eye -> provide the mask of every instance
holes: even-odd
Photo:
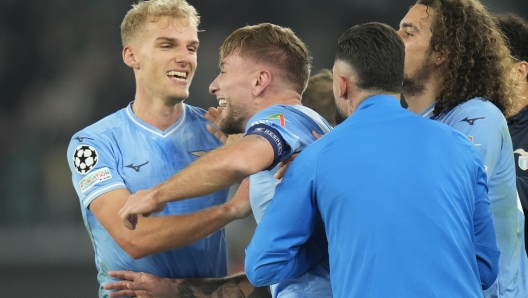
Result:
[[[193,47],[188,47],[188,51],[191,53],[196,53],[197,52],[197,48]]]
[[[408,32],[404,31],[404,34],[408,37],[412,36],[414,35]]]
[[[172,45],[168,44],[163,44],[162,43],[161,48],[165,49],[169,49],[172,48]]]

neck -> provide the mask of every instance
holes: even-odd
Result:
[[[132,109],[135,115],[140,119],[150,125],[162,131],[167,129],[179,120],[183,109],[183,101],[179,101],[176,103],[168,103],[160,99],[146,99],[143,97],[136,96]]]
[[[419,114],[425,110],[428,107],[435,102],[440,93],[440,86],[439,82],[434,74],[428,81],[424,83],[424,88],[421,93],[413,94],[409,94],[404,91],[403,93],[405,100],[409,107],[409,110],[414,113]]]
[[[523,83],[520,87],[520,94],[517,99],[519,99],[514,103],[513,110],[513,115],[515,115],[519,113],[522,109],[528,105],[528,83]]]
[[[266,94],[257,101],[257,111],[263,110],[263,109],[273,105],[279,104],[286,105],[301,105],[301,95],[297,92],[293,90],[284,90],[280,92],[273,92],[275,93],[270,92]]]

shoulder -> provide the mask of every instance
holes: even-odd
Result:
[[[106,145],[114,139],[111,136],[116,130],[123,126],[126,121],[126,109],[122,109],[98,121],[75,133],[70,140],[68,152],[73,152],[78,146],[83,145],[94,145],[96,144],[102,146]]]
[[[500,110],[491,102],[482,98],[478,97],[467,101],[454,108],[451,112],[455,118],[462,118],[462,122],[463,121],[476,122],[485,122],[487,121],[477,121],[486,119],[491,120],[504,119],[504,117]],[[467,120],[463,120],[463,119],[467,118]]]
[[[184,104],[183,107],[187,117],[190,119],[191,119],[199,121],[207,121],[204,116],[206,112],[206,110],[202,108],[194,106],[188,104]]]

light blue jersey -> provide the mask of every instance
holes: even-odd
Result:
[[[254,115],[248,122],[246,129],[246,135],[257,134],[269,140],[274,149],[275,155],[274,164],[268,169],[250,176],[250,200],[253,213],[257,224],[261,221],[267,207],[274,195],[278,180],[274,176],[278,168],[277,163],[287,159],[293,154],[301,151],[317,139],[311,134],[312,130],[322,135],[332,128],[321,116],[312,110],[301,105],[274,105],[263,110]],[[324,264],[320,264],[302,276],[270,286],[273,297],[287,298],[292,297],[332,297],[328,267]],[[326,240],[313,239],[313,241],[320,241],[326,244]],[[321,225],[321,230],[325,228]]]
[[[224,229],[220,230],[213,234],[192,244],[176,249],[155,254],[135,260],[123,251],[99,222],[89,208],[91,202],[103,194],[116,189],[125,188],[131,193],[151,188],[169,178],[209,151],[218,147],[222,144],[206,130],[205,110],[184,104],[181,118],[164,132],[144,122],[134,115],[131,105],[107,117],[75,134],[70,142],[67,153],[74,186],[80,199],[83,219],[93,244],[100,288],[100,297],[105,297],[108,293],[101,286],[114,280],[107,275],[109,270],[129,270],[139,272],[147,272],[158,276],[174,278],[189,277],[218,277],[227,275],[227,259]],[[152,216],[159,216],[192,213],[225,202],[227,195],[227,189],[219,192],[193,199],[168,203],[166,209]]]
[[[497,242],[501,252],[499,276],[496,282],[491,288],[484,292],[485,297],[509,297],[513,298],[528,297],[528,275],[527,258],[524,245],[524,216],[521,211],[516,192],[516,180],[512,144],[506,121],[499,109],[490,102],[479,98],[475,98],[457,106],[449,112],[441,114],[435,118],[433,114],[435,103],[423,111],[421,115],[444,123],[452,127],[468,137],[474,144],[485,166],[489,190],[488,194],[497,236]]]

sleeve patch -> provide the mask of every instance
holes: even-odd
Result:
[[[80,174],[86,174],[97,165],[98,159],[98,154],[95,148],[91,146],[87,145],[79,145],[75,150],[73,156],[73,166],[76,171]]]
[[[79,182],[79,186],[82,193],[84,193],[98,183],[108,179],[113,178],[112,177],[111,173],[108,167],[105,167],[88,174]]]

